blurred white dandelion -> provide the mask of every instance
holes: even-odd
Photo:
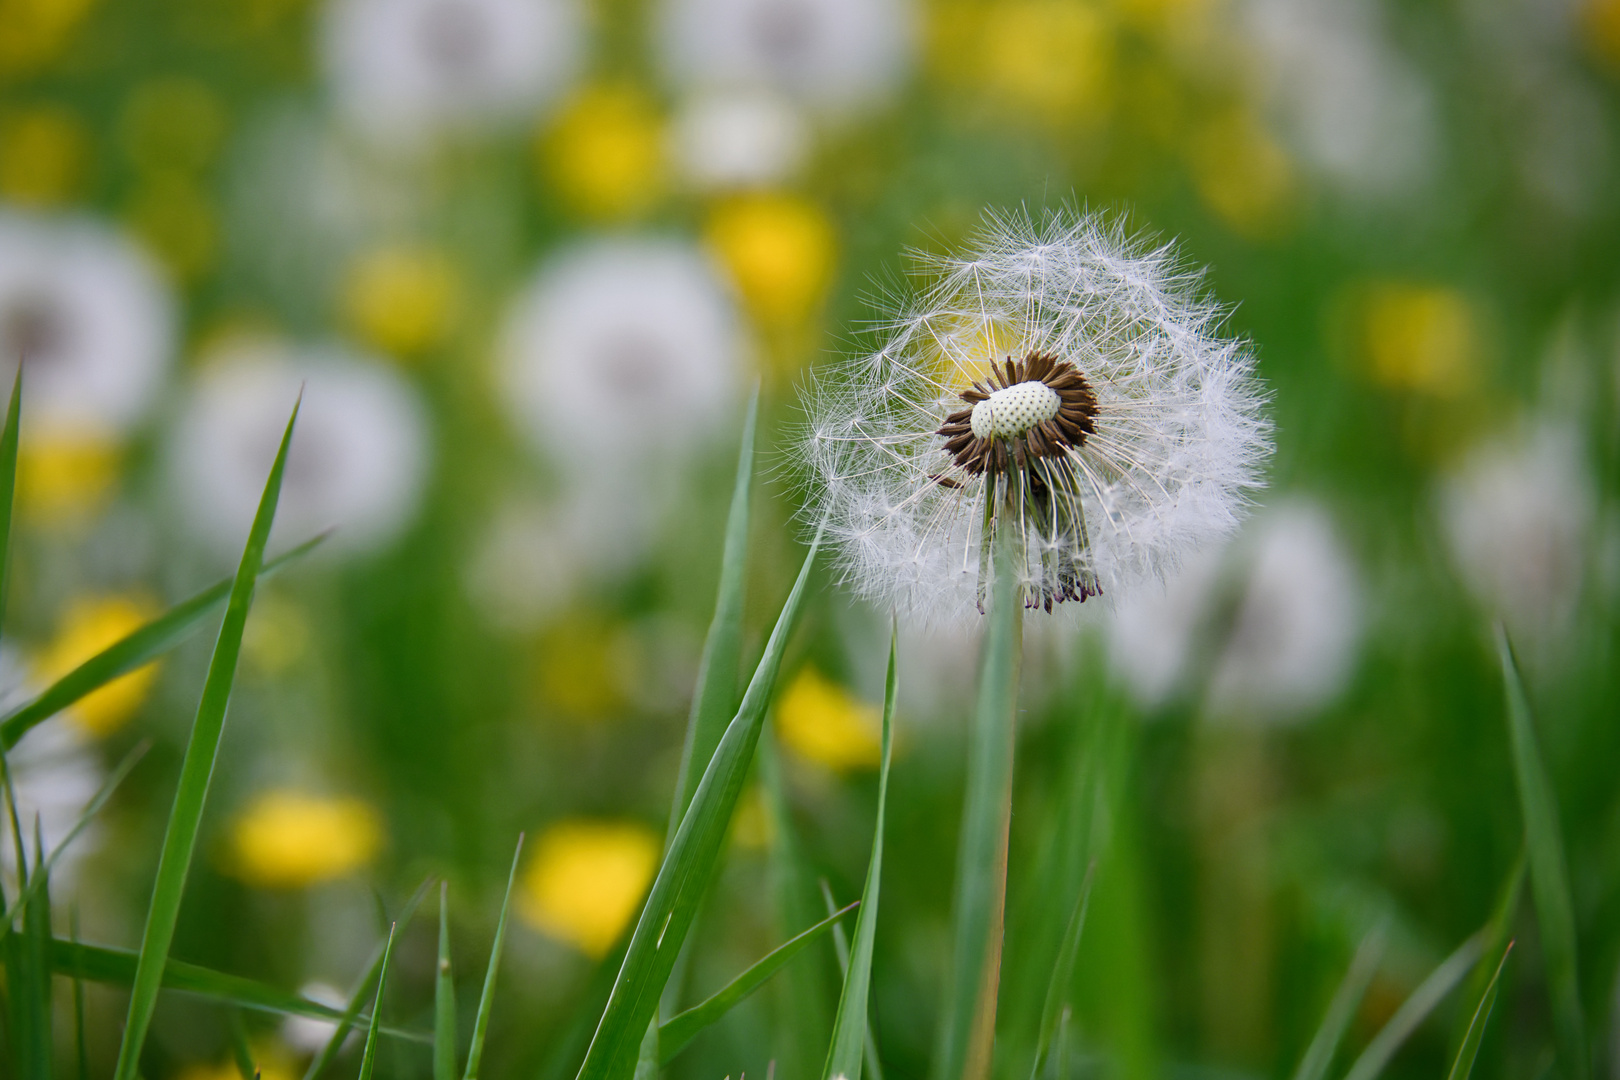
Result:
[[[671,132],[673,157],[685,178],[697,188],[714,188],[761,186],[779,182],[793,175],[802,165],[810,146],[809,128],[798,111],[781,96],[765,91],[704,91],[691,95],[681,106]]]
[[[524,119],[559,95],[580,67],[583,54],[583,14],[576,0],[333,0],[325,12],[323,42],[327,77],[341,110],[357,129],[384,144],[410,146],[439,131],[458,128],[480,129]]]
[[[302,403],[284,474],[274,535],[291,544],[332,526],[338,529],[328,547],[352,552],[376,549],[396,538],[412,518],[420,500],[429,461],[429,431],[424,409],[412,387],[391,367],[336,347],[293,348],[261,341],[230,346],[210,359],[185,397],[168,452],[172,489],[189,529],[226,563],[239,557],[286,422],[302,388]]]
[[[1111,663],[1139,704],[1149,708],[1157,707],[1184,690],[1188,671],[1201,644],[1200,634],[1217,590],[1226,553],[1225,548],[1206,548],[1190,557],[1158,588],[1143,588],[1115,606],[1107,627]]]
[[[920,259],[936,281],[904,307],[877,353],[849,360],[811,389],[808,428],[799,447],[813,488],[807,516],[826,521],[845,574],[859,594],[909,615],[965,616],[982,603],[993,535],[1009,529],[1026,604],[1045,607],[1123,589],[1174,569],[1187,555],[1235,530],[1269,451],[1269,429],[1251,355],[1241,343],[1218,336],[1221,311],[1197,294],[1198,276],[1183,270],[1170,248],[1148,249],[1093,216],[1064,213],[1037,227],[1025,216],[992,217],[966,256]]]
[[[767,88],[809,106],[835,113],[881,98],[894,89],[905,74],[916,29],[913,5],[906,0],[660,0],[656,23],[664,64],[678,83],[687,86]]]
[[[20,355],[28,353],[26,387],[28,422],[30,433],[105,438],[123,436],[142,419],[165,380],[172,358],[175,316],[172,296],[152,261],[125,237],[90,219],[42,219],[0,212],[0,372],[6,381],[6,396]]]

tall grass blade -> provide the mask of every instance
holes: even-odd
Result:
[[[701,777],[734,712],[737,702],[755,435],[760,391],[756,385],[745,416],[724,542],[717,602],[702,652],[683,747],[669,827],[671,839],[691,800]]]
[[[1480,958],[1483,948],[1483,934],[1474,934],[1443,961],[1414,991],[1369,1043],[1346,1076],[1346,1080],[1371,1080],[1380,1075],[1398,1050],[1429,1014],[1465,977]]]
[[[35,866],[28,883],[33,898],[23,908],[23,963],[17,974],[21,977],[7,988],[13,995],[27,995],[26,1013],[31,1030],[17,1034],[27,1040],[30,1052],[21,1075],[26,1080],[53,1080],[54,1037],[52,982],[50,964],[51,921],[48,873],[40,817],[36,815],[34,828],[35,846]]]
[[[1382,923],[1368,933],[1358,946],[1346,975],[1333,995],[1323,1019],[1293,1076],[1293,1080],[1324,1080],[1341,1041],[1381,961],[1386,942],[1386,931]]]
[[[214,609],[231,595],[235,578],[226,578],[186,599],[81,663],[0,722],[0,748],[11,749],[30,729],[113,680],[152,661],[198,630]],[[262,565],[257,578],[261,582],[310,553],[330,535],[323,532]]]
[[[376,992],[373,1001],[372,1011],[359,1072],[359,1080],[370,1080],[374,1069],[378,1039],[381,1010],[386,986],[386,979],[397,930],[397,923],[390,926],[388,938],[384,950],[382,964],[379,972]]]
[[[670,1018],[659,1026],[659,1065],[667,1065],[701,1032],[718,1021],[765,983],[805,948],[835,926],[841,918],[860,905],[856,901],[810,927],[770,952],[705,1001]]]
[[[579,1080],[622,1080],[632,1075],[639,1048],[701,899],[714,874],[730,820],[746,778],[790,633],[795,622],[821,538],[818,531],[736,714],[719,743],[659,869],[633,933],[625,960],[578,1075]]]
[[[274,519],[286,458],[299,408],[295,405],[277,452],[236,575],[181,768],[181,774],[160,857],[127,1018],[114,1075],[116,1080],[136,1080],[139,1060],[160,987],[195,846],[220,741],[247,618],[267,539]]]
[[[1490,919],[1482,931],[1484,935],[1482,959],[1476,967],[1465,991],[1465,1000],[1479,1002],[1486,996],[1488,984],[1493,980],[1495,967],[1489,963],[1491,957],[1501,958],[1508,948],[1513,922],[1517,913],[1527,871],[1527,853],[1522,847],[1513,867],[1503,884]],[[1459,1014],[1453,1042],[1459,1052],[1468,1035],[1464,1020],[1471,1026],[1472,1016]]]
[[[440,882],[438,957],[435,984],[435,1023],[433,1068],[434,1080],[454,1080],[456,1068],[456,1011],[450,949],[448,911],[448,882]]]
[[[1074,968],[1088,908],[1096,865],[1094,861],[1086,872],[1053,967],[1052,975],[1043,1006],[1037,1038],[1036,1051],[1031,1073],[1032,1080],[1040,1076],[1045,1067],[1052,1043],[1067,1004],[1065,999],[1073,978]]]
[[[20,426],[20,407],[23,363],[19,362],[10,397],[4,428],[0,432],[0,616],[4,613],[9,593],[9,545],[13,515]]]
[[[974,722],[969,747],[967,789],[959,847],[955,891],[953,960],[934,1072],[938,1080],[982,1080],[989,1075],[999,983],[1013,771],[1016,708],[1021,657],[1023,603],[1013,564],[1010,538],[996,544],[995,563]]]
[[[1514,653],[1503,626],[1496,624],[1495,634],[1504,676],[1513,759],[1525,828],[1531,890],[1539,923],[1559,1056],[1569,1080],[1587,1080],[1590,1070],[1578,984],[1576,930],[1565,854],[1558,822],[1556,800],[1540,754],[1529,704]]]
[[[75,1040],[78,1080],[88,1080],[88,1058],[83,980],[76,977],[72,979],[72,995],[74,1014]],[[79,916],[76,904],[69,911],[70,940],[76,948],[79,940]]]
[[[1448,1076],[1448,1080],[1468,1080],[1480,1046],[1496,997],[1498,982],[1514,944],[1511,940],[1503,950],[1501,956],[1472,1015],[1469,1025]]]
[[[864,1052],[868,1037],[868,998],[881,884],[886,803],[892,753],[892,724],[897,692],[896,666],[897,628],[891,623],[891,638],[886,680],[882,730],[882,750],[876,818],[868,872],[824,1072],[826,1080],[845,1076],[850,1080],[861,1080]]]
[[[485,1039],[487,1035],[500,959],[508,923],[511,897],[525,837],[520,833],[512,862],[505,894],[495,933],[471,1040],[464,1080],[477,1080]]]
[[[228,1030],[233,1058],[241,1080],[257,1080],[259,1071],[255,1062],[242,1013],[237,1009],[230,1009],[228,1015]]]

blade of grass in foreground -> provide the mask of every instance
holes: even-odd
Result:
[[[28,882],[33,896],[22,911],[26,978],[9,988],[12,993],[29,995],[32,999],[28,1011],[31,1021],[37,1026],[31,1034],[33,1054],[29,1063],[31,1069],[23,1075],[30,1080],[53,1080],[54,1037],[52,981],[49,960],[51,937],[51,917],[47,859],[40,816],[36,814],[34,832],[35,866]]]
[[[257,1080],[258,1073],[245,1024],[240,1010],[230,1009],[228,1015],[228,1029],[233,1057],[241,1080]]]
[[[448,916],[448,882],[440,882],[438,959],[435,984],[435,1023],[433,1069],[434,1080],[454,1080],[456,1056],[456,1014],[450,950]]]
[[[882,753],[875,827],[868,872],[824,1072],[825,1079],[845,1077],[849,1080],[860,1080],[868,1031],[868,999],[882,872],[886,802],[892,753],[892,724],[897,692],[896,668],[897,630],[892,623],[882,723]]]
[[[1495,1000],[1498,982],[1514,943],[1509,941],[1480,999],[1448,1076],[1448,1080],[1468,1080],[1482,1040]]]
[[[703,1030],[717,1022],[733,1008],[752,994],[806,947],[827,932],[844,916],[860,905],[856,901],[807,929],[776,948],[740,974],[729,984],[700,1004],[682,1012],[659,1026],[659,1066],[666,1065]]]
[[[381,1009],[386,985],[386,979],[397,929],[397,923],[390,925],[389,934],[384,950],[382,964],[379,974],[376,993],[374,997],[371,1017],[359,1072],[359,1080],[370,1080],[374,1069]]]
[[[508,923],[511,896],[522,852],[524,836],[520,833],[512,862],[505,894],[495,933],[471,1041],[464,1080],[477,1080],[485,1039],[487,1034],[500,958]]]
[[[1380,924],[1368,933],[1358,946],[1346,975],[1335,992],[1324,1018],[1294,1074],[1293,1080],[1324,1080],[1339,1045],[1382,959],[1386,938],[1384,926]]]
[[[234,581],[181,768],[181,773],[160,856],[124,1033],[114,1073],[115,1080],[136,1080],[141,1052],[153,1012],[173,936],[219,746],[247,618],[279,496],[286,458],[299,408],[295,404],[276,455]]]
[[[1094,861],[1087,869],[1056,959],[1042,1010],[1035,1055],[1031,1074],[1032,1080],[1040,1076],[1044,1068],[1063,1010],[1073,976],[1076,959],[1087,912],[1096,865]]]
[[[1570,1080],[1587,1080],[1589,1065],[1578,986],[1576,933],[1567,867],[1552,786],[1543,766],[1528,701],[1512,647],[1501,624],[1496,624],[1495,635],[1504,677],[1513,761],[1525,827],[1531,889],[1539,924],[1559,1056]]]
[[[19,363],[12,390],[4,427],[0,432],[0,616],[4,613],[9,592],[9,544],[13,514],[20,425],[20,403],[23,365]]]
[[[226,578],[179,603],[77,666],[0,722],[0,748],[10,749],[33,727],[70,706],[107,683],[154,660],[200,628],[205,618],[231,594],[235,578]],[[260,582],[308,554],[326,539],[329,533],[321,533],[262,565],[257,575]]]
[[[1478,960],[1483,948],[1483,935],[1475,934],[1465,941],[1424,980],[1373,1038],[1347,1074],[1345,1080],[1373,1080],[1382,1073],[1394,1055],[1427,1016],[1466,976]]]
[[[641,1043],[700,901],[713,876],[730,819],[746,778],[791,630],[795,622],[820,541],[819,531],[770,637],[739,708],[716,749],[660,867],[639,918],[617,980],[578,1075],[579,1080],[622,1080],[632,1074]]]
[[[1010,539],[995,543],[995,564],[975,715],[969,749],[967,790],[959,848],[955,889],[953,961],[934,1069],[937,1080],[981,1080],[989,1075],[999,983],[1013,771],[1016,709],[1021,658],[1023,602],[1013,565]]]
[[[1479,1002],[1486,996],[1488,984],[1494,979],[1495,966],[1488,963],[1491,957],[1501,958],[1509,947],[1512,925],[1516,916],[1527,870],[1527,853],[1522,848],[1501,890],[1490,920],[1484,929],[1484,950],[1481,962],[1475,968],[1465,992],[1465,1000]],[[1453,1042],[1459,1053],[1467,1035],[1463,1020],[1473,1021],[1471,1014],[1459,1014],[1458,1023]]]

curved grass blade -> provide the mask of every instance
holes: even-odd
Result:
[[[1496,997],[1498,982],[1514,944],[1509,941],[1480,999],[1448,1076],[1448,1080],[1468,1080],[1480,1046]]]
[[[1021,660],[1023,606],[1008,540],[995,545],[995,565],[973,728],[969,749],[967,789],[955,882],[953,962],[935,1064],[937,1080],[982,1080],[989,1075],[999,985],[1013,773],[1015,718]]]
[[[860,902],[855,902],[808,928],[770,952],[705,1001],[672,1017],[659,1027],[659,1065],[667,1065],[703,1030],[717,1022],[732,1008],[747,998],[806,947],[831,929],[844,916],[858,907]]]
[[[508,923],[511,896],[523,848],[524,836],[520,833],[511,866],[507,887],[495,933],[483,988],[471,1040],[464,1080],[477,1080],[485,1039],[487,1035],[501,953]]]
[[[882,754],[874,835],[866,880],[828,1055],[823,1074],[827,1079],[846,1077],[850,1080],[861,1080],[864,1053],[868,1038],[868,999],[882,872],[886,803],[892,753],[892,724],[897,692],[896,665],[897,629],[892,622],[882,725]]]
[[[1293,1080],[1324,1080],[1340,1043],[1381,961],[1386,941],[1385,925],[1380,924],[1368,933],[1359,944],[1346,974],[1333,996],[1323,1020],[1294,1073]]]
[[[1590,1070],[1578,986],[1576,930],[1565,854],[1558,822],[1556,800],[1540,754],[1529,704],[1512,646],[1500,622],[1494,630],[1503,671],[1514,766],[1526,834],[1530,883],[1540,929],[1559,1057],[1570,1080],[1587,1080]]]
[[[1041,1075],[1066,1006],[1065,1001],[1073,976],[1076,959],[1086,917],[1096,865],[1094,860],[1086,872],[1057,956],[1043,1006],[1031,1076],[1033,1080]]]
[[[434,1080],[454,1080],[456,1059],[456,1013],[450,951],[448,913],[448,882],[440,883],[438,959],[435,986],[435,1022],[433,1068]]]
[[[1482,931],[1484,948],[1482,960],[1475,968],[1466,990],[1466,1000],[1477,1002],[1483,1000],[1489,984],[1494,977],[1494,968],[1486,962],[1491,956],[1502,957],[1509,946],[1512,925],[1517,913],[1527,871],[1527,853],[1522,846],[1512,869],[1503,884],[1491,917]],[[1459,1053],[1467,1036],[1467,1029],[1463,1024],[1464,1019],[1472,1023],[1472,1016],[1459,1014],[1453,1043]]]
[[[166,964],[222,734],[244,630],[266,544],[275,515],[287,454],[299,410],[295,403],[268,478],[231,591],[183,761],[175,801],[169,817],[141,947],[125,1028],[114,1075],[116,1080],[134,1080]]]
[[[745,416],[723,548],[720,580],[714,613],[703,648],[684,741],[669,829],[671,839],[688,806],[706,767],[735,710],[739,676],[748,533],[759,389],[756,385]]]
[[[4,428],[0,432],[0,616],[4,613],[9,592],[9,544],[13,515],[20,426],[20,407],[23,364],[19,361],[9,402]]]
[[[730,819],[744,784],[786,646],[802,602],[804,591],[821,540],[818,531],[736,714],[724,733],[669,847],[638,920],[619,975],[578,1075],[579,1080],[622,1080],[632,1075],[641,1043],[702,896],[712,879]]]
[[[387,975],[398,924],[390,924],[388,939],[385,946],[369,1025],[359,1072],[359,1080],[370,1080],[374,1069],[379,1030],[380,1015],[386,984]]]
[[[107,683],[154,660],[199,629],[204,619],[231,595],[235,578],[226,578],[188,598],[78,665],[0,722],[0,748],[10,749],[33,727],[70,706]],[[257,571],[260,582],[310,553],[331,534],[323,532],[267,562]]]
[[[1425,979],[1372,1039],[1346,1075],[1346,1080],[1371,1080],[1380,1075],[1398,1050],[1435,1007],[1461,982],[1479,959],[1483,949],[1482,935],[1477,933],[1466,940]]]

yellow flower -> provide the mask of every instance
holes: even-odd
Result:
[[[213,267],[217,253],[220,229],[217,213],[200,185],[182,172],[171,171],[151,174],[136,187],[127,208],[127,217],[133,230],[178,278],[190,281]]]
[[[382,843],[382,826],[377,814],[366,802],[351,798],[331,798],[287,790],[273,790],[260,795],[238,816],[231,829],[231,869],[236,876],[252,885],[268,888],[297,888],[341,877],[369,863]]]
[[[284,1047],[274,1044],[255,1043],[250,1048],[259,1080],[295,1080],[300,1075]],[[233,1059],[227,1058],[217,1063],[195,1062],[184,1066],[178,1074],[179,1080],[240,1080],[241,1073]]]
[[[0,75],[24,74],[38,69],[55,59],[92,4],[92,0],[0,0],[0,26],[5,29],[0,35]]]
[[[1100,5],[1072,0],[1015,0],[1003,4],[952,3],[938,10],[932,28],[932,49],[935,65],[947,79],[973,88],[1014,116],[1053,122],[1096,118],[1108,109],[1113,65],[1114,33]]]
[[[631,86],[598,86],[583,91],[564,109],[553,127],[536,143],[540,168],[562,199],[575,210],[594,219],[623,219],[647,211],[664,191],[666,167],[664,122],[654,102]]]
[[[1620,68],[1620,0],[1585,0],[1582,12],[1582,18],[1591,50],[1600,58],[1613,67]]]
[[[101,506],[111,492],[118,477],[121,455],[118,445],[106,437],[86,432],[47,432],[24,439],[19,448],[17,491],[25,515],[47,526],[58,526],[84,517]]]
[[[1392,388],[1418,391],[1451,399],[1472,387],[1479,368],[1480,341],[1474,309],[1463,294],[1449,287],[1414,283],[1387,282],[1375,285],[1367,292],[1362,321],[1362,339],[1371,376],[1379,383]]]
[[[52,105],[41,105],[14,111],[0,118],[0,198],[24,205],[53,206],[69,201],[79,192],[90,150],[90,138],[78,117],[67,109]]]
[[[777,731],[784,745],[800,757],[837,770],[875,767],[880,761],[881,710],[858,700],[844,688],[828,680],[807,664],[780,698],[776,710]]]
[[[1295,191],[1295,176],[1290,158],[1255,119],[1242,112],[1233,111],[1216,118],[1195,134],[1188,148],[1194,183],[1203,202],[1238,234],[1253,238],[1271,235],[1284,225],[1292,209]]]
[[[38,658],[35,666],[38,679],[48,685],[155,617],[159,610],[149,599],[135,595],[112,595],[80,599],[69,605],[55,638]],[[101,737],[121,727],[145,700],[156,672],[156,661],[117,678],[80,700],[68,714],[91,735]]]
[[[728,200],[715,207],[707,226],[707,242],[727,270],[749,310],[767,328],[786,328],[802,323],[819,305],[831,281],[836,253],[834,226],[823,209],[803,198],[785,194],[756,194]]]
[[[660,847],[656,834],[639,824],[570,820],[553,825],[541,837],[520,881],[518,914],[535,927],[574,946],[595,959],[607,953],[635,913],[659,863]]]
[[[361,338],[387,354],[414,355],[442,342],[453,325],[459,300],[459,287],[454,265],[443,255],[433,250],[400,245],[378,248],[361,256],[351,265],[344,291],[344,304],[350,324]]]

